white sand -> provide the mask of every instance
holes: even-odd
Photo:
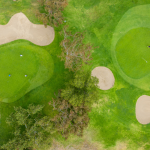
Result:
[[[96,76],[99,80],[98,87],[102,90],[107,90],[113,87],[114,83],[115,83],[115,79],[113,74],[110,69],[109,69],[105,67],[97,67],[93,69],[91,74],[92,76]]]
[[[136,103],[136,109],[135,114],[136,112],[136,117],[139,123],[143,124],[147,124],[150,123],[150,96],[144,95],[143,95],[139,97]]]
[[[21,12],[12,16],[8,23],[5,25],[0,25],[0,44],[4,44],[15,40],[22,39],[28,40],[37,45],[43,46],[48,45],[54,40],[54,29],[48,25],[46,29],[44,26],[45,25],[39,25],[31,23],[25,15]]]

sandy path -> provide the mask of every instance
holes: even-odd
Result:
[[[54,40],[54,29],[48,25],[46,29],[44,26],[45,25],[38,25],[31,23],[27,17],[21,12],[12,16],[8,23],[5,25],[0,25],[0,44],[4,44],[15,40],[22,39],[28,40],[37,45],[43,46],[48,45]]]
[[[99,81],[98,85],[101,90],[107,90],[113,87],[115,80],[114,76],[110,69],[109,69],[105,67],[97,67],[93,69],[91,74],[92,76],[96,76],[99,80]]]
[[[143,124],[147,124],[150,123],[150,96],[144,95],[143,95],[139,97],[136,103],[136,109],[135,114],[136,112],[136,117],[139,123]]]

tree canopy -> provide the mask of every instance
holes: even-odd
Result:
[[[38,19],[42,21],[45,26],[46,27],[47,27],[47,23],[48,24],[53,27],[57,27],[61,24],[63,23],[64,19],[62,12],[64,8],[68,5],[67,0],[38,0],[40,8],[43,7],[44,9],[44,11],[42,12],[40,12],[40,9],[36,11],[36,14],[35,14],[38,18]]]
[[[11,114],[10,115],[6,120],[6,123],[14,127],[14,130],[12,134],[14,135],[14,138],[9,140],[7,143],[2,145],[1,148],[9,150],[23,150],[26,148],[30,148],[38,150],[49,148],[51,144],[52,134],[53,134],[57,131],[53,128],[53,124],[51,122],[49,117],[47,116],[42,115],[41,111],[44,106],[40,105],[35,106],[32,104],[31,103],[28,107],[28,109],[25,109],[20,106],[18,107],[14,107],[15,112]]]
[[[58,94],[54,100],[52,97],[53,103],[50,100],[49,105],[53,105],[53,110],[57,110],[59,113],[53,118],[51,120],[55,125],[56,129],[67,139],[70,134],[71,133],[76,135],[81,136],[83,135],[83,131],[88,125],[89,120],[90,120],[87,113],[91,111],[92,105],[94,102],[98,102],[99,98],[99,94],[98,85],[97,87],[98,80],[96,77],[92,77],[89,71],[79,71],[74,73],[74,77],[70,81],[66,83],[66,88],[64,89],[59,90]]]
[[[86,106],[91,106],[93,103],[98,101],[99,99],[99,92],[98,87],[97,85],[99,81],[98,78],[91,76],[91,72],[90,71],[86,71],[80,70],[76,72],[75,73],[73,79],[72,79],[68,82],[64,84],[66,84],[66,88],[61,91],[61,97],[62,97],[67,100],[74,106],[80,106],[84,104]]]
[[[56,99],[53,99],[53,104],[50,100],[49,105],[53,105],[53,110],[57,110],[59,113],[50,120],[54,123],[55,127],[59,133],[61,133],[62,136],[66,138],[64,139],[68,139],[69,135],[72,134],[79,136],[83,136],[83,132],[86,127],[88,126],[89,119],[88,112],[90,112],[91,111],[89,107],[77,107],[72,105],[66,100],[58,96]],[[58,95],[60,95],[61,91],[60,89]]]
[[[60,56],[57,56],[61,58],[61,61],[65,61],[65,68],[70,68],[68,69],[74,72],[75,71],[80,70],[84,63],[90,65],[89,61],[93,60],[92,59],[91,54],[92,54],[92,50],[97,47],[93,47],[90,43],[86,44],[83,43],[84,37],[83,33],[77,32],[74,34],[73,34],[69,31],[67,31],[67,27],[69,26],[64,26],[61,32],[60,33],[64,38],[61,42],[60,44],[62,48],[62,51]]]

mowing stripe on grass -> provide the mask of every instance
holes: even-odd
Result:
[[[116,46],[120,38],[124,36],[126,33],[132,29],[143,27],[148,28],[150,28],[150,6],[149,4],[147,5],[142,5],[134,7],[128,10],[123,16],[116,27],[116,28],[113,35],[111,49],[111,53],[113,61],[114,64],[117,69],[117,70],[122,77],[128,82],[140,88],[148,91],[149,89],[150,91],[150,84],[148,84],[150,81],[150,74],[144,77],[139,79],[135,79],[130,77],[126,74],[124,73],[117,60],[116,53],[115,48],[116,50]],[[143,40],[145,39],[140,39]],[[123,53],[122,55],[124,55]]]
[[[125,74],[130,77],[134,79],[140,79],[144,77],[145,76],[149,75],[150,71],[149,64],[150,66],[150,50],[148,46],[149,44],[150,46],[150,28],[135,28],[137,29],[133,29],[127,32],[127,34],[120,39],[116,46],[116,55],[118,63],[122,69]]]
[[[0,89],[0,93],[1,101],[4,102],[8,103],[16,101],[18,99],[24,95],[31,90],[44,83],[49,79],[53,72],[53,62],[48,52],[40,48],[36,48],[32,46],[28,45],[24,45],[23,43],[21,44],[14,44],[4,47],[0,49],[0,61],[1,59],[0,68],[0,82],[1,84]],[[20,57],[20,53],[23,54],[23,57]],[[11,75],[9,78],[9,74]],[[27,75],[26,77],[24,76]]]

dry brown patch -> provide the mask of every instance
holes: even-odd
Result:
[[[84,140],[83,142],[78,145],[71,144],[65,147],[57,141],[53,141],[53,145],[52,146],[49,150],[104,150],[102,146],[102,145],[97,142],[91,142],[87,140]]]
[[[116,146],[116,150],[126,150],[127,148],[127,143],[122,142],[118,142]]]
[[[61,143],[60,143],[57,141],[53,139],[52,143],[52,147],[48,150],[65,150]]]
[[[31,3],[31,5],[36,7],[40,4],[33,2],[35,3]]]
[[[74,138],[69,137],[71,138],[69,139],[68,139],[70,143],[68,144],[62,144],[59,142],[55,140],[53,140],[52,147],[49,149],[47,150],[106,150],[104,149],[103,149],[103,145],[101,143],[93,141],[93,140],[97,133],[96,130],[88,128],[85,130],[84,131],[83,136],[80,141],[78,136],[74,136]],[[67,146],[64,146],[65,145]]]
[[[130,150],[128,147],[127,149],[128,143],[127,141],[122,142],[124,141],[117,141],[115,146],[108,148],[110,150]]]

